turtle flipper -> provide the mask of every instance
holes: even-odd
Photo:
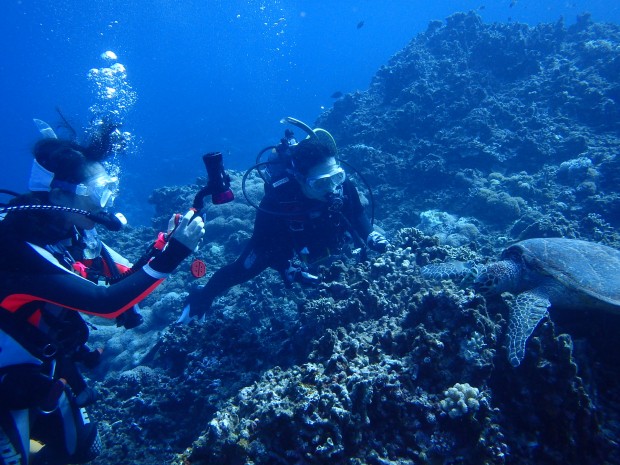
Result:
[[[421,268],[421,273],[424,278],[435,280],[461,280],[471,273],[473,264],[470,262],[463,262],[453,261],[455,262],[437,263],[430,264]]]
[[[519,365],[524,358],[526,341],[531,335],[537,325],[544,317],[551,304],[547,293],[541,288],[537,288],[532,290],[526,291],[518,295],[515,301],[509,304],[510,312],[508,330],[508,342],[509,362],[515,367]]]

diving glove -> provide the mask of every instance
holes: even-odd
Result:
[[[181,316],[177,319],[176,323],[185,325],[189,324],[192,319],[190,315],[190,306],[189,304],[184,307]]]
[[[372,231],[368,236],[366,242],[367,246],[372,250],[382,253],[386,252],[388,248],[389,244],[388,240],[382,234],[377,231]]]
[[[187,325],[193,320],[204,321],[206,313],[209,309],[211,305],[205,305],[203,295],[204,285],[194,285],[190,291],[185,307],[184,307],[181,315],[175,323]]]
[[[294,281],[303,285],[314,285],[319,284],[320,280],[319,276],[314,275],[308,272],[306,266],[302,263],[297,260],[291,260],[289,263],[289,267],[285,270],[283,275],[285,279],[285,284],[290,287],[290,286]]]
[[[117,327],[123,327],[126,329],[132,329],[142,324],[143,322],[143,317],[139,311],[139,307],[137,304],[118,316],[116,319],[116,323]]]

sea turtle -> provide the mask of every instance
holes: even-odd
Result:
[[[508,354],[510,363],[517,367],[524,357],[527,340],[550,306],[561,308],[592,308],[620,313],[620,251],[601,244],[574,239],[558,238],[535,238],[518,242],[504,250],[499,261],[484,265],[469,263],[454,263],[432,264],[422,267],[422,276],[434,279],[453,279],[457,277],[472,279],[474,288],[485,294],[498,294],[508,291],[517,297],[509,302]]]

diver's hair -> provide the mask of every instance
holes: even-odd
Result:
[[[78,184],[84,181],[86,177],[87,168],[98,160],[90,160],[86,157],[85,148],[76,143],[71,141],[60,139],[43,139],[35,144],[33,151],[34,157],[38,163],[46,169],[54,174],[54,179],[74,184]]]
[[[328,146],[313,139],[305,139],[292,148],[292,160],[295,169],[302,174],[306,174],[310,168],[328,160],[334,156],[330,151]]]
[[[38,163],[54,174],[54,179],[75,184],[85,181],[87,168],[95,162],[102,162],[112,154],[112,148],[114,143],[113,136],[116,130],[116,125],[104,123],[98,131],[92,135],[90,143],[86,145],[81,145],[71,140],[47,138],[39,141],[35,144],[33,151],[34,156]]]
[[[117,127],[113,125],[102,125],[97,135],[91,136],[91,142],[85,146],[71,140],[50,138],[40,139],[33,148],[33,154],[38,163],[46,169],[54,174],[54,179],[73,184],[78,184],[87,180],[89,169],[94,163],[100,163],[112,154],[113,134]],[[52,244],[67,237],[67,233],[63,217],[56,212],[49,210],[31,210],[33,211],[9,212],[0,223],[0,241],[4,234],[14,234],[22,239],[39,245]],[[9,206],[26,205],[50,205],[50,193],[45,191],[37,191],[20,195],[14,198],[9,202]]]

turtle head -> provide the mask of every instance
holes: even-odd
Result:
[[[471,278],[474,289],[484,295],[487,295],[496,293],[497,283],[498,280],[496,275],[493,271],[493,265],[480,265],[474,270],[472,270],[472,276]]]
[[[504,260],[484,265],[480,265],[472,269],[473,276],[472,277],[474,289],[484,295],[499,294],[506,291],[511,291],[515,289],[519,278],[520,272],[518,265],[514,262],[509,260]]]
[[[467,266],[462,274],[462,278],[459,284],[463,287],[474,287],[478,277],[482,271],[485,265],[478,264],[471,262],[467,262]]]

